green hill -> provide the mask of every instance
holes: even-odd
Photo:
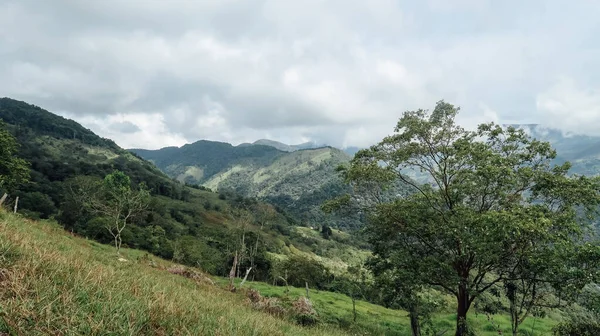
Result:
[[[219,194],[200,188],[190,188],[168,177],[149,162],[119,147],[112,141],[99,137],[75,122],[53,114],[38,107],[4,97],[0,102],[0,115],[20,144],[19,156],[31,163],[31,181],[10,192],[11,201],[19,196],[19,212],[31,218],[54,218],[69,231],[107,244],[113,239],[104,227],[102,218],[81,209],[69,192],[69,183],[75,177],[84,175],[100,179],[117,169],[123,171],[136,183],[144,182],[151,190],[152,198],[150,210],[141,218],[127,226],[122,235],[124,246],[145,250],[162,257],[190,265],[199,266],[210,273],[223,275],[229,272],[235,251],[242,249],[252,250],[255,265],[252,278],[265,280],[269,277],[272,264],[269,255],[287,255],[293,250],[320,254],[324,257],[335,259],[354,248],[342,242],[309,239],[299,234],[294,225],[296,220],[275,210],[271,205],[230,193]],[[226,149],[231,145],[205,142],[196,145],[215,149],[204,153],[212,153],[212,166],[206,166],[206,170],[221,171],[228,159]],[[253,146],[243,150],[246,162],[258,164],[271,155],[279,156],[284,153],[267,146]],[[242,236],[255,243],[251,247],[240,240]],[[246,259],[241,266],[246,267],[250,260]]]
[[[316,335],[410,335],[409,320],[405,311],[388,309],[362,301],[356,303],[358,317],[356,323],[352,323],[352,302],[348,296],[326,291],[310,290],[311,300],[319,315],[320,324],[315,327],[301,327],[293,322],[293,316],[274,316],[255,309],[247,299],[244,290],[234,294],[225,289],[226,280],[219,278],[212,279],[196,268],[188,268],[150,255],[140,250],[122,249],[122,261],[116,258],[112,247],[69,234],[53,221],[33,221],[0,211],[0,334],[15,335]],[[510,333],[510,323],[506,315],[472,314],[470,323],[477,335],[491,336],[498,334],[498,324],[505,335]],[[293,301],[304,295],[305,290],[301,288],[272,286],[262,282],[249,282],[245,287],[259,290],[263,296]],[[547,318],[528,318],[522,329],[530,335],[550,335],[552,326],[557,322]],[[452,330],[455,317],[449,306],[434,316],[433,324],[440,330]]]
[[[243,296],[233,294],[211,284],[207,277],[194,269],[195,279],[190,279],[176,274],[182,267],[135,250],[124,250],[122,256],[124,261],[116,259],[112,247],[69,235],[55,224],[29,221],[0,211],[0,334],[5,335],[344,335],[341,331],[326,327],[303,328],[284,318],[280,318],[252,309]]]
[[[325,215],[319,208],[324,201],[349,192],[349,188],[340,178],[335,169],[341,164],[349,162],[350,157],[342,151],[331,147],[296,150],[292,152],[283,152],[270,145],[257,144],[240,146],[235,146],[225,143],[202,140],[179,148],[169,147],[158,150],[149,150],[131,149],[132,152],[154,163],[163,171],[177,180],[192,184],[199,184],[214,190],[225,192],[229,191],[249,197],[257,197],[278,206],[294,217],[309,225],[320,225],[325,224],[341,228],[356,228],[361,225],[358,218],[347,220]]]

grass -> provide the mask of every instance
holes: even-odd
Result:
[[[251,308],[243,295],[230,293],[217,286],[195,281],[166,271],[173,263],[148,255],[143,251],[124,249],[121,256],[128,260],[124,262],[117,260],[113,247],[70,235],[55,223],[31,221],[0,211],[0,335],[257,335],[409,335],[409,323],[406,312],[386,308],[362,301],[357,302],[358,320],[352,323],[352,302],[347,296],[331,292],[311,290],[310,297],[323,323],[319,327],[303,328],[288,320],[275,317]],[[470,323],[477,335],[487,336],[498,335],[498,324],[504,335],[511,333],[508,316],[496,314],[490,322],[485,315],[471,312]],[[273,286],[259,282],[249,282],[245,287],[257,289],[265,296],[295,298],[305,295],[305,289],[290,287],[287,294],[284,287]],[[528,318],[522,328],[524,335],[551,335],[551,329],[556,322],[549,318],[539,319]],[[435,316],[433,323],[439,329],[448,329],[448,336],[454,331],[455,316],[448,310]],[[226,279],[217,279],[217,283],[227,283]]]
[[[0,334],[19,335],[344,335],[341,331],[329,327],[303,328],[285,320],[251,309],[243,296],[230,293],[209,284],[200,283],[168,272],[164,269],[174,265],[169,262],[148,256],[142,251],[125,249],[121,252],[125,262],[117,260],[114,250],[109,246],[69,235],[57,225],[49,222],[34,222],[1,212],[0,217]]]
[[[363,301],[357,301],[356,305],[357,315],[357,322],[352,324],[352,300],[347,296],[342,294],[316,290],[309,290],[309,296],[322,321],[327,324],[352,332],[363,334],[382,335],[410,335],[410,324],[407,311],[389,309]],[[477,336],[499,336],[498,329],[502,330],[502,335],[511,335],[509,315],[492,315],[490,321],[485,314],[478,314],[475,310],[470,310],[469,323]],[[248,282],[244,287],[256,289],[264,296],[295,299],[301,296],[305,296],[306,292],[304,288],[289,287],[288,294],[285,287],[275,286],[260,282]],[[550,318],[533,318],[529,317],[520,328],[522,335],[534,336],[551,335],[553,326],[558,322]],[[433,324],[437,330],[448,330],[445,335],[453,334],[456,322],[456,315],[450,312],[453,304],[452,297],[447,297],[448,308],[443,312],[436,314],[433,319]],[[223,284],[227,283],[227,279],[216,279]]]

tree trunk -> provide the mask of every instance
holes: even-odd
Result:
[[[309,299],[310,299],[309,294],[309,289],[308,282],[305,281],[306,294],[306,298]]]
[[[8,194],[7,193],[3,193],[5,194],[1,197],[3,198],[0,198],[0,207],[2,206],[8,196]]]
[[[511,282],[505,284],[506,290],[506,295],[509,300],[510,305],[509,306],[509,310],[511,321],[511,328],[513,336],[517,336],[518,329],[519,323],[519,317],[517,312],[516,301],[516,294],[517,288],[515,284]]]
[[[117,253],[120,254],[120,250],[122,243],[122,238],[120,232],[117,236],[118,238],[118,242]]]
[[[469,303],[469,297],[467,287],[467,282],[464,278],[459,285],[459,289],[457,299],[457,323],[455,336],[464,336],[468,334],[467,319],[466,319],[470,304]]]
[[[412,336],[421,336],[420,323],[419,321],[417,312],[413,309],[411,309],[410,316],[410,323],[412,332]]]

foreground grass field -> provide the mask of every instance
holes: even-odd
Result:
[[[225,335],[410,335],[406,312],[386,308],[361,301],[357,303],[358,318],[356,323],[352,323],[352,302],[346,295],[321,291],[310,291],[310,297],[323,323],[319,327],[303,328],[285,319],[277,318],[250,308],[244,295],[228,293],[219,286],[192,280],[166,271],[173,263],[150,256],[141,251],[124,249],[121,256],[128,261],[118,261],[112,247],[69,235],[58,225],[48,222],[33,222],[0,211],[0,335]],[[478,335],[498,335],[497,324],[506,336],[510,330],[507,316],[494,316],[491,324],[484,315],[472,314],[470,322]],[[305,294],[304,289],[290,287],[288,294],[284,288],[257,282],[251,282],[244,286],[259,290],[264,296],[296,298]],[[537,319],[529,318],[522,328],[522,335],[549,335],[555,322],[550,319]],[[435,316],[434,324],[448,335],[453,333],[455,316],[449,312]],[[227,281],[217,278],[217,283]]]
[[[181,276],[171,274],[164,269],[172,265],[168,262],[154,258],[147,259],[144,252],[124,249],[121,256],[128,261],[118,261],[113,248],[69,235],[57,225],[45,222],[31,222],[0,211],[0,334],[19,335],[344,335],[341,331],[324,327],[305,329],[287,321],[250,309],[243,296],[229,293],[215,286],[199,283]]]
[[[324,291],[310,290],[309,295],[323,322],[333,325],[337,325],[342,329],[358,333],[367,333],[375,335],[410,335],[410,325],[407,312],[389,309],[363,301],[356,301],[357,317],[356,324],[351,323],[353,316],[351,299],[346,295]],[[509,315],[493,315],[490,322],[485,314],[478,314],[473,310],[469,320],[470,325],[477,335],[486,336],[500,335],[498,331],[502,330],[502,335],[511,335]],[[288,294],[285,287],[272,286],[261,282],[249,282],[243,286],[255,289],[265,296],[278,297],[288,296],[294,298],[306,295],[305,288],[289,287]],[[538,335],[552,335],[552,327],[558,322],[550,318],[528,318],[521,327],[520,334],[529,336]],[[444,335],[453,335],[457,316],[451,312],[453,303],[452,298],[448,297],[448,307],[445,313],[436,314],[432,322],[438,331],[448,330]],[[219,279],[218,282],[225,284],[227,279]]]

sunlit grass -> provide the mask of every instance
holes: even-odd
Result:
[[[251,309],[243,296],[226,292],[218,287],[200,283],[164,271],[172,263],[153,257],[147,258],[145,252],[124,249],[121,256],[128,261],[119,261],[111,247],[69,235],[57,225],[45,222],[32,222],[4,213],[0,213],[0,334],[5,333],[17,335],[260,335],[337,335],[343,333],[322,327],[305,329],[285,320]]]

